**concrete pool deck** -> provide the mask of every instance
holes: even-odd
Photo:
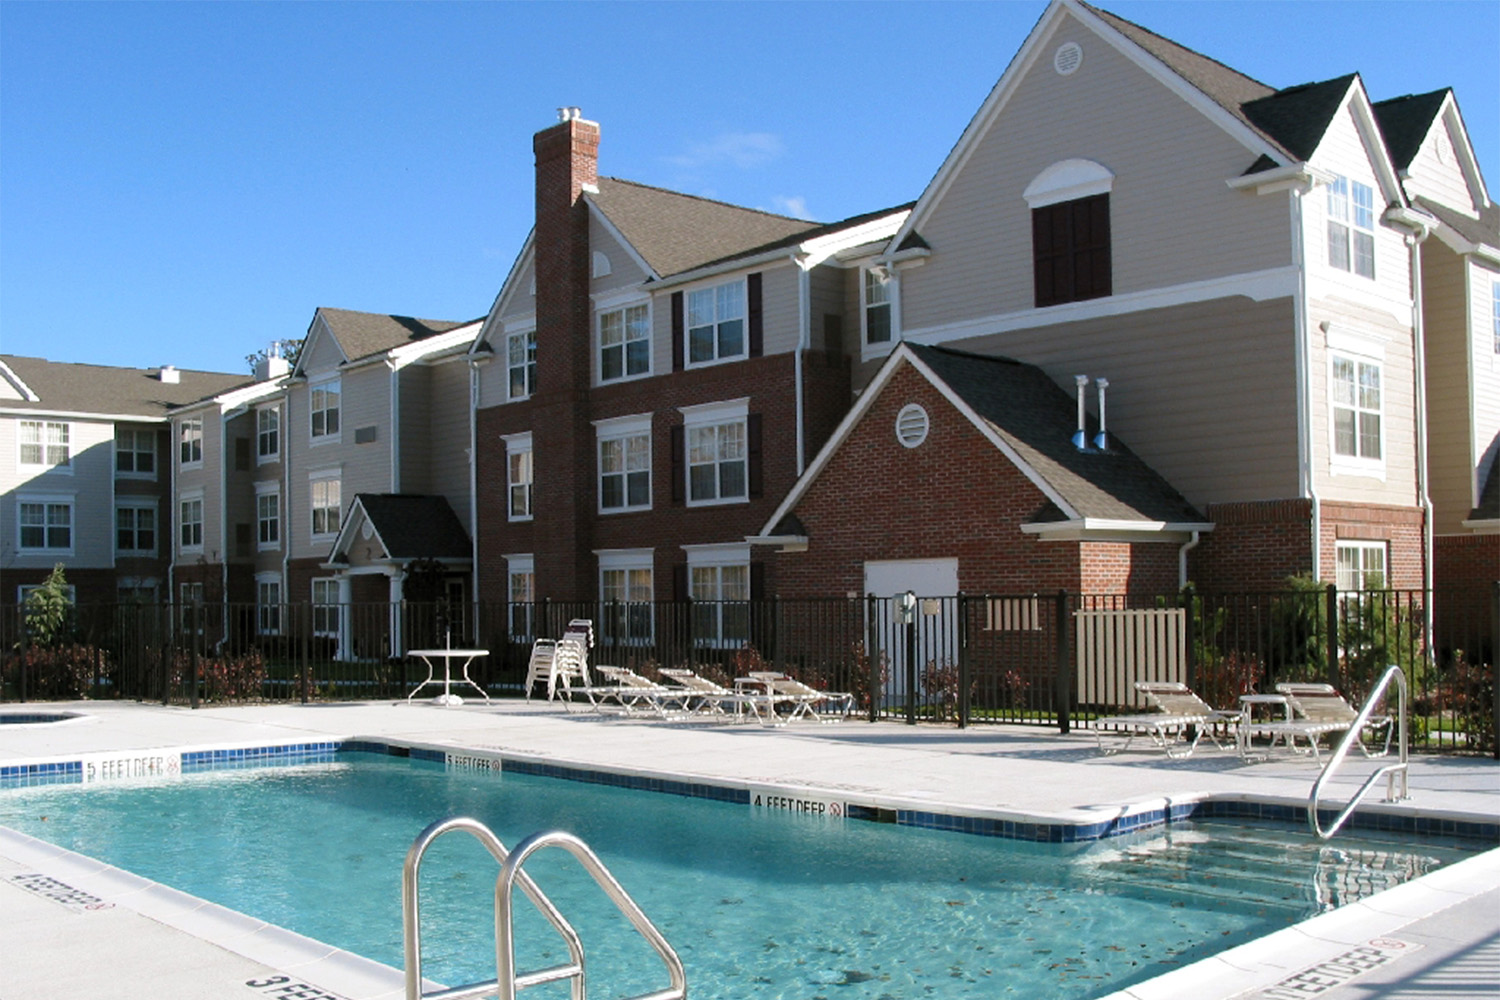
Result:
[[[792,794],[829,795],[886,808],[1083,825],[1209,796],[1301,806],[1318,771],[1302,757],[1251,764],[1206,745],[1188,760],[1168,760],[1158,750],[1100,756],[1093,735],[1009,726],[967,729],[863,722],[775,729],[605,719],[537,701],[456,706],[376,703],[177,708],[108,702],[0,706],[0,711],[82,710],[87,717],[47,725],[0,725],[0,767],[73,760],[106,753],[130,759],[147,750],[244,747],[368,738],[552,764],[722,784],[760,783]],[[68,998],[137,992],[161,999],[256,995],[298,998],[399,996],[400,979],[382,967],[13,833],[0,836],[0,926],[7,956],[0,964],[0,997]],[[1309,995],[1332,997],[1492,996],[1500,963],[1500,850],[1492,850],[1416,881],[1121,992],[1137,1000]],[[1500,765],[1491,760],[1420,756],[1411,762],[1411,801],[1387,808],[1392,812],[1493,824],[1500,816]],[[1341,801],[1374,765],[1355,757],[1333,792]]]

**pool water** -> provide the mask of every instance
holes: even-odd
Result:
[[[402,967],[400,877],[405,851],[428,822],[450,815],[471,815],[488,824],[509,845],[540,829],[569,829],[589,844],[667,937],[684,961],[693,996],[871,1000],[990,997],[1085,998],[1106,994],[1465,857],[1459,843],[1414,845],[1368,833],[1324,845],[1287,826],[1197,822],[1084,845],[1049,845],[773,812],[752,812],[749,807],[519,774],[448,769],[438,764],[350,752],[328,763],[190,775],[174,783],[80,789],[54,786],[0,793],[0,823],[394,967]],[[451,986],[494,976],[492,898],[497,865],[471,837],[450,833],[429,850],[422,874],[424,972]],[[536,855],[526,867],[583,937],[591,996],[635,995],[668,984],[660,963],[569,856],[555,850]],[[517,905],[518,968],[526,970],[563,962],[567,950],[526,902]],[[527,996],[565,997],[566,983],[527,990]]]

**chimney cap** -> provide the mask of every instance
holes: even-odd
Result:
[[[180,372],[175,366],[169,365],[162,365],[159,369],[158,377],[160,382],[167,384],[180,384]]]
[[[582,115],[580,107],[576,106],[559,107],[557,111],[559,124],[574,120],[581,119]]]

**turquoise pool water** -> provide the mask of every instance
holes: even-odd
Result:
[[[163,785],[24,788],[0,793],[0,823],[392,966],[401,967],[400,870],[416,833],[437,817],[468,814],[490,825],[509,845],[537,830],[563,828],[584,837],[672,942],[686,964],[692,996],[868,1000],[992,997],[1093,998],[1245,941],[1467,855],[1458,843],[1412,845],[1366,833],[1324,846],[1289,826],[1189,823],[1086,845],[1049,845],[752,810],[743,806],[512,773],[478,772],[349,752],[328,763],[197,774]],[[434,845],[423,870],[425,972],[451,985],[493,976],[492,895],[496,865],[473,840],[453,834]],[[537,856],[527,868],[579,930],[587,952],[591,995],[617,996],[667,985],[659,964],[571,859],[558,852]],[[521,969],[553,964],[566,957],[563,947],[523,902],[518,927]],[[566,997],[564,984],[527,990],[528,997]]]

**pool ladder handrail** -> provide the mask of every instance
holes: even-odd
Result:
[[[1389,666],[1369,695],[1362,708],[1323,768],[1310,793],[1308,808],[1308,821],[1311,829],[1320,839],[1328,840],[1338,832],[1378,779],[1385,775],[1387,779],[1386,803],[1409,799],[1407,716],[1408,684],[1402,667],[1393,664]],[[1398,727],[1399,757],[1397,762],[1380,767],[1367,778],[1329,827],[1323,828],[1319,812],[1319,801],[1325,786],[1340,766],[1355,742],[1361,739],[1363,730],[1373,716],[1377,705],[1393,679],[1396,683],[1398,694],[1398,711],[1395,723]],[[1396,788],[1399,774],[1399,794]]]
[[[432,823],[418,836],[406,855],[402,880],[403,935],[406,1000],[453,1000],[490,995],[503,1000],[514,1000],[518,989],[571,978],[571,1000],[587,1000],[583,945],[576,931],[536,883],[521,868],[534,851],[554,845],[571,852],[615,905],[660,956],[668,970],[671,987],[628,1000],[685,1000],[687,990],[684,968],[676,952],[600,860],[582,840],[561,830],[530,835],[511,852],[486,825],[470,817],[452,817]],[[422,858],[435,839],[452,831],[465,831],[477,839],[502,866],[495,887],[496,979],[423,993],[418,880]],[[516,884],[566,942],[570,960],[565,964],[518,974],[515,969],[512,903]]]

